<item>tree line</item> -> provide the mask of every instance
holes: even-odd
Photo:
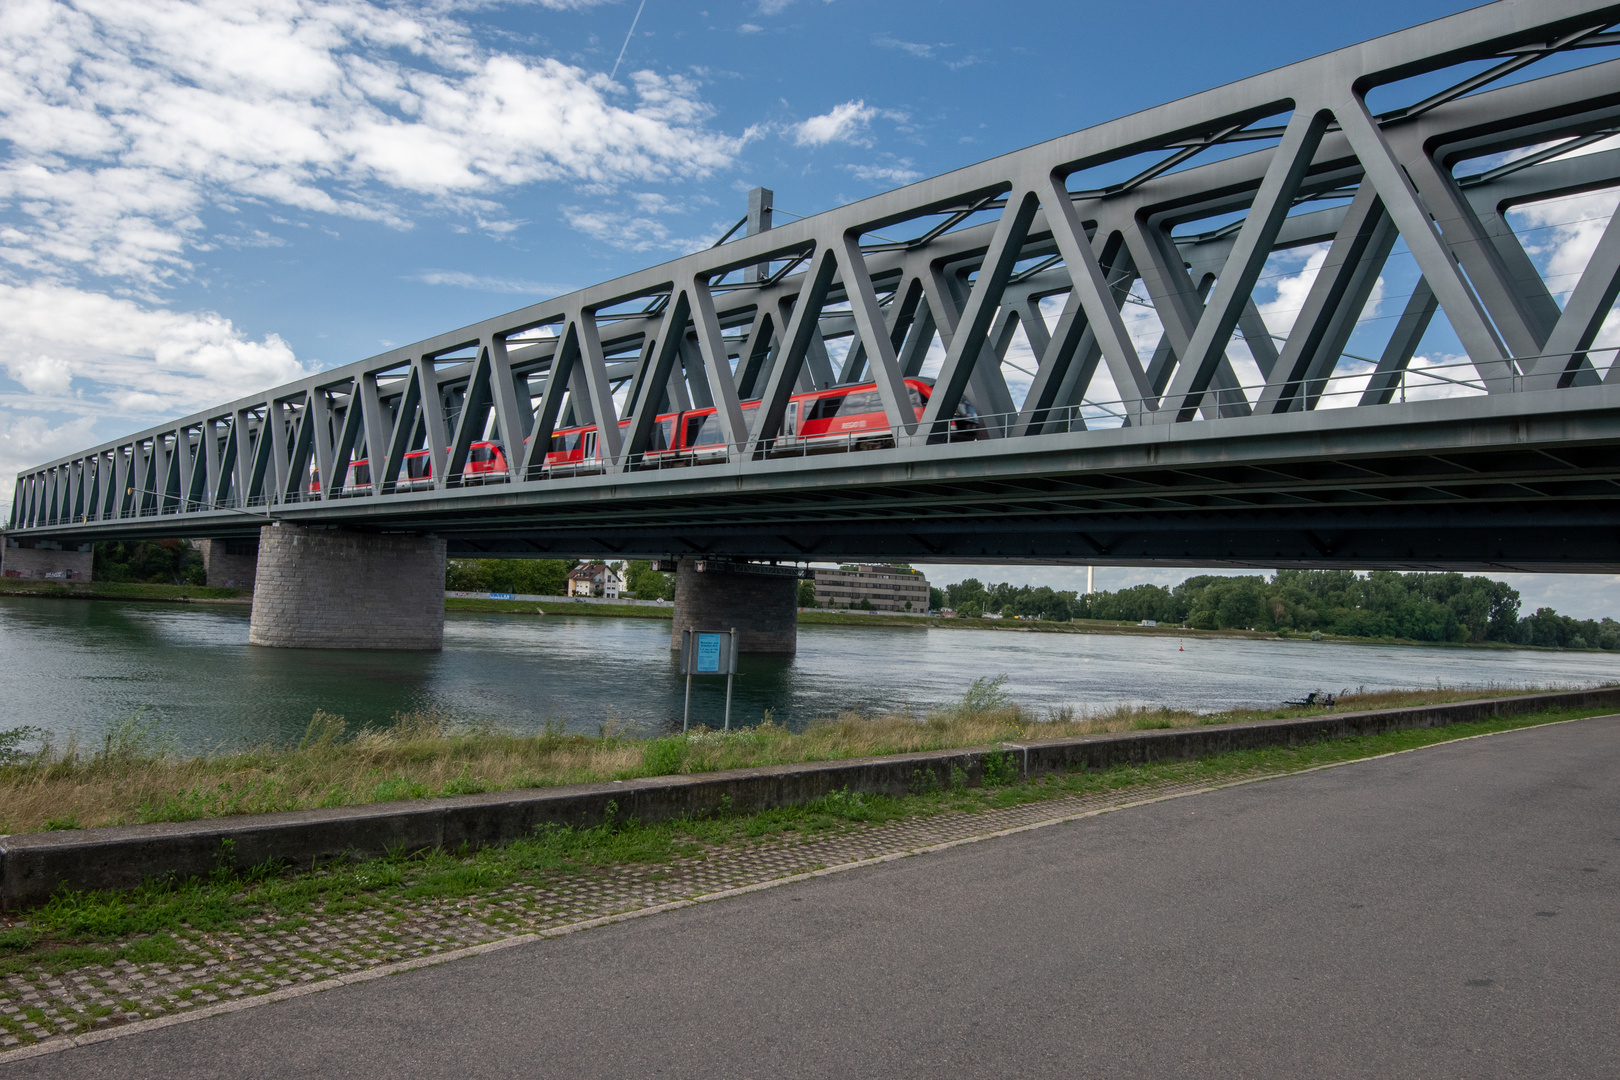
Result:
[[[541,559],[449,559],[446,564],[446,589],[451,591],[488,592],[555,596],[566,595],[567,574],[580,564],[581,560]],[[624,594],[639,599],[672,600],[674,593],[674,575],[653,570],[649,561],[630,560],[627,570],[627,584]]]
[[[1512,644],[1580,648],[1620,649],[1620,624],[1612,619],[1576,620],[1547,607],[1521,618],[1519,593],[1504,582],[1456,573],[1359,572],[1340,570],[1281,570],[1271,576],[1193,576],[1172,588],[1149,584],[1087,595],[1041,587],[986,584],[972,578],[945,588],[947,603],[963,616],[996,614],[1060,620],[1085,619],[1137,622],[1145,620],[1200,629],[1252,629],[1279,632],[1322,632],[1345,636],[1459,643],[1492,641]]]

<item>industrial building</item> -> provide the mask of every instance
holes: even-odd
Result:
[[[817,606],[832,608],[860,608],[863,600],[868,601],[872,610],[922,613],[929,609],[930,587],[926,578],[918,571],[909,568],[878,564],[861,564],[833,569],[815,568],[814,593]]]

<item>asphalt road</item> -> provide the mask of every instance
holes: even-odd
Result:
[[[1606,718],[1500,735],[1130,810],[776,889],[4,1066],[4,1075],[52,1077],[908,1077],[912,1076],[1593,1077],[1620,1075],[1620,718]]]

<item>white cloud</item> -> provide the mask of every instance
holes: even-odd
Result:
[[[7,373],[33,395],[32,404],[43,412],[68,412],[95,418],[112,417],[134,421],[184,414],[302,377],[310,372],[281,338],[273,333],[256,342],[248,339],[228,319],[213,313],[190,313],[146,308],[133,301],[54,284],[0,285],[0,353]]]
[[[888,165],[848,165],[844,167],[858,179],[870,182],[884,182],[899,185],[905,185],[921,178],[924,174],[909,167],[910,160],[904,160]]]
[[[562,207],[564,217],[570,226],[592,238],[617,249],[638,252],[653,250],[684,252],[696,251],[712,243],[713,237],[708,239],[677,236],[671,228],[656,218],[639,214],[629,214],[609,209],[596,210],[579,207]]]
[[[919,58],[930,59],[934,57],[936,50],[950,47],[948,43],[921,43],[904,41],[885,35],[874,39],[874,44],[881,47],[897,49]]]
[[[1514,208],[1508,216],[1531,259],[1544,275],[1548,289],[1563,303],[1575,288],[1620,202],[1620,190],[1612,188],[1604,191],[1557,198]],[[1620,304],[1612,309],[1593,344],[1597,350],[1589,357],[1600,371],[1606,371],[1616,358],[1615,348],[1620,345]]]
[[[6,477],[6,486],[0,492],[0,502],[5,507],[0,514],[0,522],[9,521],[11,504],[15,486],[11,479],[16,472],[85,448],[97,442],[93,419],[89,417],[76,417],[54,426],[43,416],[17,413],[0,403],[0,476]]]
[[[133,301],[54,284],[0,285],[0,367],[23,391],[6,390],[0,379],[0,477],[163,419],[190,413],[302,377],[310,371],[279,336],[271,334],[253,342],[222,315],[146,308]],[[0,491],[0,500],[10,500],[10,484]]]
[[[481,49],[465,26],[436,6],[376,7],[354,0],[161,0],[136,5],[118,0],[14,0],[0,7],[0,135],[11,151],[0,165],[0,258],[18,270],[67,276],[81,271],[157,282],[188,269],[187,249],[201,229],[199,215],[210,203],[249,199],[314,212],[408,225],[411,201],[475,214],[499,232],[502,216],[487,197],[514,186],[556,180],[614,183],[700,176],[729,164],[741,141],[706,129],[711,111],[691,79],[638,71],[625,86],[558,60]],[[553,0],[553,9],[585,6]]]
[[[612,191],[624,184],[699,178],[728,165],[752,132],[733,138],[708,127],[712,111],[693,78],[640,71],[617,81],[556,59],[484,47],[464,17],[486,0],[404,0],[384,5],[352,0],[9,0],[0,7],[0,365],[0,470],[32,464],[78,446],[299,377],[308,370],[274,333],[253,341],[220,314],[168,310],[164,288],[197,275],[200,256],[219,247],[281,246],[284,239],[248,225],[204,224],[206,218],[256,205],[279,224],[309,227],[306,214],[346,217],[407,229],[420,214],[460,217],[468,227],[501,237],[521,226],[500,201],[515,188],[557,181]],[[553,285],[427,270],[435,283],[498,292],[555,293]],[[619,241],[631,247],[684,244],[640,223]],[[537,0],[551,11],[584,10],[603,0]],[[121,298],[86,290],[90,277]]]
[[[1563,297],[1574,289],[1620,200],[1620,190],[1611,189],[1587,194],[1563,197],[1515,207],[1509,215],[1526,250],[1546,274],[1548,287],[1556,296]]]
[[[494,293],[531,295],[537,297],[550,297],[571,291],[571,287],[553,285],[526,280],[484,276],[458,271],[424,270],[410,276],[410,280],[433,286],[450,286]]]
[[[838,105],[827,113],[807,119],[791,128],[796,145],[822,146],[834,142],[861,143],[871,121],[878,113],[878,109],[864,105],[864,100],[855,100]]]

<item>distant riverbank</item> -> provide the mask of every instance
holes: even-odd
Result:
[[[1092,634],[1208,640],[1255,640],[1306,639],[1347,643],[1497,650],[1524,650],[1538,647],[1493,642],[1473,643],[1430,642],[1399,638],[1370,638],[1323,634],[1314,638],[1307,632],[1285,632],[1231,629],[1207,630],[1164,625],[1146,626],[1125,622],[1077,619],[1065,622],[1014,618],[965,618],[801,608],[797,616],[800,625],[811,625],[924,630],[929,629],[986,630],[1015,633]],[[544,602],[449,597],[446,601],[446,612],[533,614],[671,619],[671,605],[636,605],[570,601],[563,597]],[[1546,648],[1548,652],[1569,651],[1603,652],[1599,649],[1577,650]]]
[[[1309,638],[1308,632],[1283,633],[1252,630],[1203,630],[1163,625],[1150,627],[1124,622],[1076,619],[1068,622],[1028,619],[951,618],[819,609],[800,609],[798,620],[801,625],[904,629],[986,630],[1015,633],[1094,634],[1210,640],[1267,640]],[[197,586],[99,582],[57,583],[37,580],[0,579],[0,597],[126,600],[177,603],[251,604],[251,590]],[[584,602],[558,597],[541,602],[463,597],[446,597],[446,613],[507,613],[523,615],[562,614],[573,616],[657,619],[672,619],[672,605]],[[1427,642],[1401,638],[1371,638],[1324,634],[1318,640],[1348,643],[1495,650],[1531,650],[1553,652],[1603,652],[1599,649],[1561,649],[1491,642],[1475,643]]]

